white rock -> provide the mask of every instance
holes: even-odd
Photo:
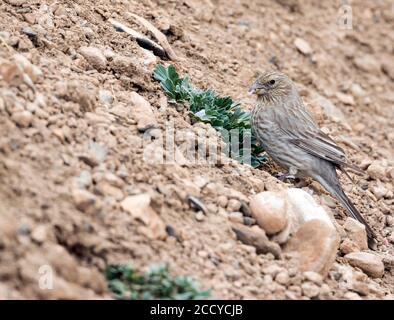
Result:
[[[378,161],[374,161],[368,166],[367,171],[367,172],[371,178],[376,179],[383,179],[386,175],[386,168],[384,164],[382,162]]]
[[[21,111],[13,113],[11,117],[12,120],[19,126],[25,128],[30,126],[33,120],[33,116],[31,112],[26,110],[25,111]]]
[[[373,55],[369,55],[363,54],[363,55],[354,59],[354,64],[361,70],[367,72],[376,72],[378,73],[380,69],[380,65],[378,61],[375,59]]]
[[[364,250],[368,249],[367,236],[366,230],[365,226],[361,223],[350,217],[348,217],[345,222],[343,226],[344,230],[346,231],[347,235],[352,242],[357,245],[359,249]]]
[[[150,238],[155,239],[164,239],[166,236],[165,225],[163,221],[153,209],[150,205],[151,199],[150,195],[146,193],[140,194],[126,197],[121,203],[121,206],[123,210],[130,213],[134,218],[140,220],[147,226],[140,229],[144,234]]]
[[[362,270],[368,275],[374,278],[381,278],[384,273],[384,265],[382,261],[382,258],[374,254],[366,252],[354,252],[346,255],[345,258],[352,266],[360,268]]]
[[[277,233],[283,230],[286,226],[288,222],[287,215],[287,211],[288,205],[286,200],[286,196],[280,193],[266,191],[256,195],[251,199],[250,204],[251,213],[253,217],[256,221],[259,226],[264,229],[267,234],[270,235]]]
[[[103,53],[102,54],[101,50],[95,47],[82,47],[78,50],[84,58],[97,70],[101,70],[105,68],[107,64],[107,60]]]
[[[312,53],[312,49],[309,44],[309,43],[305,41],[306,40],[300,38],[296,38],[294,42],[294,44],[299,51],[305,55],[308,55]]]
[[[385,197],[388,192],[388,191],[383,184],[379,183],[376,185],[372,186],[371,191],[372,189],[373,194],[376,196],[377,200],[381,199],[381,198]]]
[[[313,298],[319,295],[320,291],[319,287],[315,284],[310,282],[304,282],[301,286],[303,295],[309,298]]]
[[[325,277],[333,264],[335,260],[340,240],[337,232],[332,226],[321,220],[313,219],[303,224],[291,238],[285,246],[284,252],[293,257],[297,262],[297,267],[301,272],[308,271],[313,271],[319,273],[324,277]]]
[[[112,91],[106,90],[100,90],[99,93],[99,99],[101,103],[108,105],[112,104],[114,100],[114,98],[111,92]]]
[[[298,188],[290,188],[286,190],[287,198],[289,205],[288,212],[288,216],[293,220],[293,224],[297,224],[301,225],[306,222],[312,220],[320,220],[324,222],[329,226],[335,229],[334,225],[330,217],[322,206],[319,205],[310,194],[303,190]]]

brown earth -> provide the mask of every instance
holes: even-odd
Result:
[[[274,260],[274,256],[257,254],[254,248],[237,242],[226,212],[239,211],[239,204],[257,192],[282,188],[284,184],[272,177],[279,169],[270,162],[258,170],[232,161],[220,165],[188,164],[181,159],[175,164],[155,165],[147,163],[143,156],[147,142],[143,133],[146,123],[163,130],[168,121],[173,121],[176,132],[207,133],[208,138],[217,136],[214,131],[202,123],[192,124],[185,110],[178,111],[167,100],[159,85],[152,77],[154,65],[161,60],[143,50],[124,33],[116,32],[107,19],[112,18],[144,31],[132,23],[129,12],[146,18],[166,34],[173,49],[180,59],[174,63],[180,74],[189,74],[194,84],[203,88],[209,88],[240,101],[245,110],[250,109],[254,100],[246,92],[258,71],[278,67],[296,82],[305,101],[322,127],[347,151],[350,159],[368,172],[364,177],[355,176],[356,186],[342,178],[345,190],[378,235],[378,252],[394,255],[393,179],[394,175],[394,8],[391,1],[352,1],[352,30],[344,30],[337,24],[341,2],[283,0],[233,1],[216,0],[154,1],[70,1],[6,0],[0,3],[0,61],[3,77],[0,81],[0,298],[109,298],[102,270],[110,263],[131,263],[141,270],[153,263],[167,262],[173,274],[190,274],[206,288],[212,288],[214,297],[229,299],[282,299],[286,298],[357,299],[394,298],[394,271],[388,263],[383,278],[371,279],[359,270],[348,266],[340,252],[327,278],[315,286],[285,260]],[[123,198],[142,193],[150,194],[151,201],[150,218],[137,219],[135,209],[127,210]],[[50,265],[55,271],[54,290],[43,290],[37,285],[42,265]],[[43,72],[27,67],[28,80],[22,78],[16,66],[19,52]],[[190,195],[199,197],[207,207],[206,215],[196,214],[185,199]],[[313,182],[308,189],[313,190],[315,199],[323,203],[331,199]],[[103,53],[94,61],[81,54],[86,46],[98,48]],[[308,42],[312,53],[299,51],[294,43],[298,37]],[[338,206],[332,209],[340,225],[345,221],[345,212]],[[337,107],[334,111],[323,110],[321,97],[325,97]],[[358,288],[349,288],[347,272],[357,279]],[[164,225],[174,233],[176,237],[163,234]],[[133,92],[137,92],[151,104],[145,105]],[[181,135],[174,140],[180,146],[186,138]],[[311,293],[311,285],[318,287],[316,293]],[[132,108],[143,105],[141,113]]]

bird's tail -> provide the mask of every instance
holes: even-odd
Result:
[[[368,245],[371,249],[376,250],[377,244],[375,239],[376,237],[372,229],[356,208],[351,201],[344,192],[340,184],[336,174],[335,170],[333,171],[334,176],[327,179],[321,176],[315,178],[317,179],[328,192],[332,194],[342,205],[346,209],[350,216],[361,223],[365,226],[368,239]]]

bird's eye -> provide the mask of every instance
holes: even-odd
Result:
[[[275,80],[273,79],[269,81],[270,86],[271,85],[274,85],[275,84]]]

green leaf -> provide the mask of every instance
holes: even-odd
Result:
[[[157,65],[154,72],[154,77],[159,81],[166,94],[174,101],[179,103],[184,102],[189,106],[190,114],[194,120],[208,123],[218,131],[239,129],[239,146],[240,154],[234,157],[242,163],[244,162],[251,163],[252,167],[257,167],[264,163],[266,158],[260,155],[264,150],[256,144],[256,139],[252,134],[251,149],[249,152],[251,155],[250,159],[244,159],[243,154],[247,151],[243,146],[243,129],[251,129],[250,118],[250,113],[242,111],[239,102],[235,102],[228,96],[221,97],[212,89],[202,90],[191,85],[190,81],[188,77],[181,78],[172,64],[166,68],[162,65]]]

